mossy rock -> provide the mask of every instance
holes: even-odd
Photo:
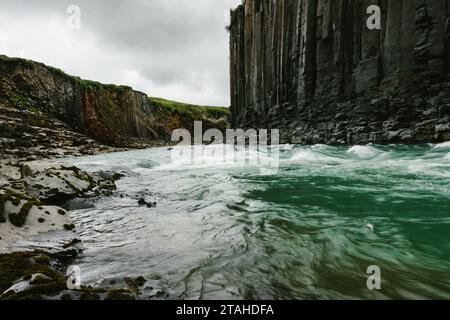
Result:
[[[222,107],[202,106],[189,104],[153,97],[149,99],[150,105],[154,107],[159,117],[164,120],[161,124],[163,131],[171,135],[172,131],[176,129],[183,128],[188,130],[192,133],[194,128],[193,127],[195,121],[202,121],[204,130],[212,128],[216,128],[224,132],[229,126],[228,120],[230,116],[230,109]]]
[[[49,282],[43,282],[36,285],[25,291],[16,293],[9,293],[2,297],[2,299],[7,300],[41,300],[47,297],[51,297],[55,296],[63,290],[67,289],[66,288],[65,282],[56,281],[52,280],[47,281]]]
[[[38,256],[34,258],[34,262],[37,264],[45,265],[49,266],[51,262],[49,257],[45,255],[42,255]]]
[[[68,301],[73,300],[73,298],[71,294],[67,293],[65,295],[64,293],[61,297],[61,300],[64,301]]]
[[[5,223],[6,221],[6,219],[4,215],[5,204],[5,200],[0,196],[0,223]]]
[[[5,202],[10,201],[13,205],[18,206],[23,200],[27,201],[22,207],[18,213],[9,214],[9,219],[12,224],[17,227],[20,227],[24,225],[28,216],[29,212],[34,205],[39,206],[41,205],[41,202],[35,199],[25,195],[9,190],[2,189],[5,194],[0,194],[0,223],[6,223],[5,210]]]
[[[85,292],[81,294],[80,299],[80,300],[91,301],[100,300],[101,298],[99,294],[90,292]]]
[[[106,300],[117,301],[124,300],[128,301],[131,300],[135,300],[135,297],[128,292],[124,290],[110,290],[107,295],[106,298]]]
[[[22,207],[18,213],[13,213],[9,215],[9,219],[12,224],[17,227],[22,227],[25,223],[28,216],[29,212],[34,205],[36,205],[36,202],[30,201],[26,203],[22,206]]]
[[[30,287],[22,292],[9,292],[0,297],[3,300],[31,300],[46,299],[60,295],[60,300],[70,300],[74,299],[85,300],[135,300],[137,292],[135,292],[136,288],[144,285],[146,280],[142,277],[136,278],[129,278],[125,281],[130,285],[135,286],[134,290],[129,288],[121,289],[82,287],[78,290],[67,290],[66,278],[63,271],[70,262],[61,260],[59,255],[51,254],[41,250],[37,250],[32,252],[20,252],[0,255],[0,295],[19,281],[30,281]],[[62,269],[54,269],[58,266]]]
[[[134,281],[135,282],[137,286],[141,287],[144,286],[147,281],[144,277],[140,276],[140,277],[135,278]]]
[[[41,275],[37,275],[30,283],[30,284],[35,285],[43,285],[48,284],[50,279]]]
[[[53,269],[50,265],[50,259],[47,253],[43,251],[35,251],[31,252],[18,252],[10,254],[4,254],[0,255],[0,293],[2,293],[11,287],[18,279],[29,280],[33,274],[42,274],[49,278],[38,285],[29,289],[22,293],[15,294],[13,293],[9,294],[7,298],[20,298],[32,294],[53,294],[58,292],[66,287],[65,278],[61,273]]]
[[[13,106],[17,108],[21,108],[26,109],[33,112],[37,112],[38,108],[32,104],[32,100],[18,93],[14,93],[9,96],[8,102]]]
[[[133,278],[125,278],[124,280],[128,287],[133,293],[138,294],[140,293],[140,288],[144,286],[147,281],[144,277],[140,276],[141,277]]]
[[[64,229],[65,229],[69,231],[71,231],[75,229],[75,225],[73,224],[66,224],[64,225]]]

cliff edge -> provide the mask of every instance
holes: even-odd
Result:
[[[0,56],[0,136],[4,149],[16,148],[18,142],[23,142],[26,148],[31,140],[41,135],[48,136],[49,142],[76,145],[93,143],[80,135],[86,136],[104,145],[116,147],[144,147],[170,144],[172,130],[193,125],[195,120],[203,120],[207,128],[209,123],[219,123],[222,129],[227,129],[229,112],[227,108],[197,106],[177,103],[163,99],[150,98],[145,94],[126,86],[108,85],[71,76],[58,69],[34,61]]]

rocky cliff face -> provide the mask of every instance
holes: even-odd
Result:
[[[380,143],[401,142],[408,143],[450,140],[450,0],[245,0],[243,4],[231,12],[230,39],[230,64],[232,112],[231,122],[234,127],[250,127],[281,128],[284,142],[305,143]],[[369,30],[365,24],[369,16],[366,9],[371,5],[378,5],[381,9],[382,30]]]
[[[189,112],[171,109],[153,101],[145,94],[124,86],[107,85],[70,76],[59,70],[37,62],[0,56],[0,115],[7,116],[7,121],[1,118],[0,125],[4,132],[9,131],[13,134],[19,127],[28,126],[30,119],[43,118],[47,120],[53,118],[67,125],[71,131],[84,134],[97,141],[114,146],[130,147],[148,144],[167,144],[170,139],[174,124],[174,118],[188,120],[183,118],[186,113],[193,124],[194,120],[214,121],[227,116],[227,110],[217,108],[218,112],[214,113],[205,108],[186,108]],[[27,118],[19,126],[11,121],[17,118],[24,120],[25,114]],[[196,109],[197,118],[190,119],[193,112],[189,109]],[[43,121],[32,120],[34,124]],[[32,131],[28,134],[35,135]],[[51,130],[51,126],[45,126]]]

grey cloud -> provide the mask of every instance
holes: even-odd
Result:
[[[68,5],[79,5],[82,13],[82,29],[78,31],[83,38],[83,31],[96,37],[96,48],[80,48],[86,56],[84,70],[89,64],[96,65],[98,61],[88,61],[90,51],[100,51],[115,61],[119,61],[122,69],[137,71],[143,79],[135,81],[140,90],[161,91],[167,94],[173,86],[173,97],[169,96],[166,98],[194,99],[193,103],[229,105],[228,95],[229,86],[228,75],[228,36],[225,30],[226,22],[225,17],[230,8],[236,6],[241,0],[197,0],[193,1],[177,0],[95,0],[54,0],[32,1],[23,0],[9,1],[0,0],[0,11],[6,11],[11,18],[25,21],[31,17],[43,17],[42,27],[46,26],[45,17],[64,15]],[[194,92],[184,94],[179,91],[180,87],[199,92],[199,99],[195,99]],[[108,74],[99,70],[98,78],[103,80]],[[19,36],[28,31],[23,27],[15,36]],[[75,60],[69,70],[78,70]],[[208,91],[207,97],[200,96]]]

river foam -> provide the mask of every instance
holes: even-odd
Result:
[[[220,146],[211,146],[192,163],[173,155],[181,150],[162,148],[109,154],[64,160],[89,171],[120,170],[126,173],[126,177],[117,182],[118,190],[112,197],[98,199],[94,207],[70,212],[85,244],[85,251],[78,261],[85,282],[92,285],[119,277],[144,275],[151,285],[143,292],[143,298],[152,297],[157,289],[169,293],[169,298],[220,299],[391,298],[447,298],[450,291],[450,263],[449,234],[450,180],[449,143],[440,145],[390,146],[373,145],[348,147],[282,145],[260,150],[253,148],[249,150]],[[383,272],[383,291],[371,291],[366,288],[367,267],[378,264]],[[152,208],[138,206],[140,197],[158,204]],[[236,161],[245,157],[262,159],[260,163]],[[228,161],[219,151],[224,148],[229,155]]]

